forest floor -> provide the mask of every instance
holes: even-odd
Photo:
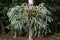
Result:
[[[0,40],[28,40],[28,37],[24,37],[18,36],[15,38],[13,38],[13,36],[5,34],[5,35],[0,36]],[[52,36],[48,36],[50,37],[44,37],[36,38],[33,40],[60,40],[60,37]]]

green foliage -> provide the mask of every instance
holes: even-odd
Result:
[[[22,3],[27,2],[27,0],[0,0],[0,19],[3,22],[5,28],[5,26],[6,26],[11,23],[9,23],[8,19],[10,19],[10,17],[8,18],[6,14],[7,14],[7,12],[9,10],[10,7],[12,9],[11,7],[15,8],[13,6],[15,6],[15,5],[21,5],[21,6],[19,6],[19,8],[18,8],[20,10],[21,9],[22,12],[21,13],[23,12],[23,14],[26,13],[22,11],[25,10],[25,8],[29,7],[27,5],[22,5]],[[59,14],[60,14],[60,0],[40,0],[41,2],[45,2],[47,5],[49,5],[49,9],[51,7],[51,9],[50,9],[52,13],[55,13],[53,14],[53,23],[50,25],[50,28],[53,32],[58,31],[59,28],[60,28],[59,25],[60,25],[60,15]],[[35,10],[35,8],[33,8],[33,10],[31,11],[32,12],[32,16],[34,17],[32,19],[36,20],[37,21],[37,18],[36,17],[39,17],[41,19],[41,21],[44,21],[41,24],[42,25],[43,23],[47,25],[47,23],[45,21],[48,20],[50,23],[52,19],[49,13],[48,16],[46,16],[47,14],[46,15],[44,14],[43,16],[42,13],[45,13],[45,11],[43,10],[42,11],[40,10],[41,7],[39,6],[39,8]],[[40,4],[39,0],[35,1],[36,2],[36,6],[37,4]],[[36,15],[36,13],[39,13]],[[9,26],[9,27],[12,27],[12,26]],[[46,17],[48,18],[46,19]],[[25,16],[22,16],[25,17]],[[17,19],[20,20],[20,19]],[[34,10],[34,12],[33,11]],[[35,12],[35,11],[37,11]],[[18,18],[20,18],[18,17]],[[22,19],[22,20],[24,20]],[[10,22],[12,22],[10,21]],[[37,23],[36,24],[37,25]],[[38,1],[38,2],[37,1]],[[39,3],[38,2],[39,2]],[[16,6],[17,7],[17,6]],[[24,9],[23,8],[24,8]],[[43,8],[42,8],[43,9]],[[39,11],[39,12],[38,11]],[[44,12],[43,11],[44,11]],[[49,12],[50,13],[50,12]],[[35,19],[34,19],[35,18]],[[32,20],[33,21],[33,20]],[[12,30],[12,29],[11,29]],[[24,30],[25,30],[25,29]],[[59,32],[60,32],[60,31]]]
[[[47,9],[44,5],[46,4],[43,3],[38,6],[34,6],[32,10],[30,11],[32,12],[26,12],[26,10],[25,10],[28,6],[28,5],[24,3],[25,4],[20,5],[22,6],[17,6],[10,8],[7,14],[8,18],[9,16],[9,22],[10,20],[11,24],[7,26],[10,26],[5,28],[10,28],[11,30],[12,31],[13,30],[14,31],[18,30],[16,31],[19,31],[20,34],[26,32],[24,33],[31,31],[32,29],[32,33],[36,34],[33,32],[35,31],[39,31],[42,27],[43,29],[43,33],[46,35],[49,30],[49,32],[51,32],[48,26],[49,24],[48,25],[47,20],[49,22],[53,21],[52,17],[50,16],[51,14],[51,12],[47,10]],[[48,28],[48,31],[47,30]],[[25,31],[22,31],[23,30]]]
[[[20,5],[25,2],[28,2],[25,0],[0,0],[0,21],[1,19],[3,26],[4,24],[4,27],[8,25],[9,23],[7,15],[7,11],[10,10],[8,9],[16,5]]]

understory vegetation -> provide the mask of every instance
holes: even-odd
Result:
[[[9,25],[8,25],[11,30],[12,31],[17,30],[17,31],[21,33],[19,34],[23,34],[23,32],[27,32],[31,31],[33,32],[30,32],[35,34],[35,36],[39,33],[37,33],[40,29],[44,31],[41,32],[45,34],[43,35],[47,35],[48,32],[51,32],[50,28],[47,26],[49,26],[48,21],[50,24],[53,20],[54,19],[50,16],[52,15],[50,11],[48,11],[46,7],[45,8],[44,3],[40,4],[38,5],[40,6],[34,6],[32,10],[30,11],[32,12],[28,12],[24,9],[26,9],[28,5],[26,4],[22,4],[22,6],[17,6],[12,8],[8,11],[7,16],[9,17],[9,21],[12,23]],[[7,26],[7,28],[8,28],[8,27]]]
[[[60,10],[60,2],[59,4],[60,0],[41,0],[38,2],[39,1],[35,2],[37,1],[35,0],[34,4],[35,3],[33,8],[30,12],[26,11],[26,8],[28,8],[28,5],[27,0],[8,0],[10,1],[6,0],[0,0],[0,32],[1,34],[4,33],[2,34],[6,33],[4,34],[11,32],[13,35],[15,30],[16,31],[18,35],[23,35],[21,36],[28,34],[26,33],[30,33],[30,35],[32,35],[35,37],[39,35],[38,33],[41,31],[42,35],[46,36],[50,35],[55,36],[59,36],[60,38],[60,14],[59,16]],[[33,34],[31,34],[31,33],[32,33]]]

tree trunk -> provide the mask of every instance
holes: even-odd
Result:
[[[29,28],[29,40],[33,40],[32,37],[32,30],[33,29]]]

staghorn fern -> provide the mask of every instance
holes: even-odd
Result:
[[[25,10],[28,6],[28,5],[24,3],[25,4],[20,5],[22,6],[17,6],[10,8],[7,14],[8,18],[9,16],[9,21],[12,23],[5,28],[10,28],[12,32],[13,31],[14,33],[14,30],[18,30],[16,31],[19,32],[21,34],[28,32],[29,32],[31,36],[32,35],[36,36],[37,35],[39,30],[43,28],[42,33],[42,34],[47,35],[48,30],[50,33],[51,31],[48,26],[49,24],[46,22],[49,21],[49,22],[53,21],[52,17],[50,16],[51,14],[52,13],[48,10],[47,9],[44,5],[46,4],[42,3],[40,5],[36,6],[34,6],[32,10],[30,11],[32,12],[26,12],[26,10]],[[23,30],[24,30],[24,31],[23,32]]]

